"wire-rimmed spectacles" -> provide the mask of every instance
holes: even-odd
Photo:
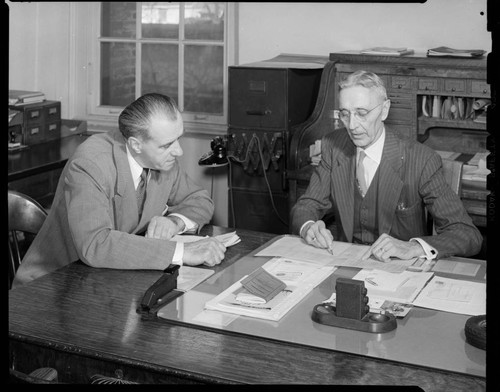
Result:
[[[361,108],[353,111],[350,111],[346,109],[343,109],[339,110],[339,117],[342,121],[347,122],[349,121],[351,115],[352,115],[359,121],[363,122],[367,120],[367,116],[374,110],[382,105],[385,101],[385,100],[379,104],[371,109],[370,110]]]

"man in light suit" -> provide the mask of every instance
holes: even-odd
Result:
[[[404,139],[383,123],[389,112],[390,104],[383,81],[375,74],[364,71],[356,71],[340,83],[339,102],[340,118],[345,126],[323,137],[321,147],[321,161],[312,176],[307,190],[297,201],[291,212],[292,233],[300,235],[307,243],[319,248],[332,249],[334,237],[322,219],[329,212],[334,214],[337,231],[335,240],[371,245],[363,257],[371,256],[386,263],[392,257],[406,259],[416,257],[439,258],[452,255],[471,256],[479,253],[483,238],[467,213],[459,197],[448,185],[443,175],[441,158],[435,151],[420,143]],[[426,209],[431,213],[436,229],[436,235],[427,235]]]
[[[162,94],[146,94],[127,106],[119,116],[119,130],[92,136],[81,145],[67,163],[61,175],[50,212],[43,226],[26,253],[15,277],[14,285],[28,282],[72,262],[80,260],[92,267],[124,269],[165,269],[170,263],[214,266],[222,261],[226,250],[225,246],[213,237],[196,242],[183,244],[170,240],[174,235],[185,232],[198,232],[213,216],[214,206],[207,192],[196,185],[182,169],[177,158],[183,153],[179,140],[184,131],[182,117],[174,101]],[[146,198],[141,194],[139,202],[136,190],[144,184]],[[144,170],[143,184],[140,177]]]

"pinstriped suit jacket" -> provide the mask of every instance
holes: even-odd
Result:
[[[162,215],[168,205],[168,211],[182,214],[199,225],[199,229],[210,221],[214,210],[214,205],[207,192],[196,185],[181,169],[178,162],[167,172],[152,170],[147,186],[144,209],[139,222],[135,190],[126,152],[125,140],[118,130],[104,134],[93,135],[79,147],[62,172],[50,212],[44,224],[29,249],[16,275],[14,284],[24,283],[79,259],[90,266],[123,269],[163,269],[167,267],[175,252],[175,242],[142,237],[134,234],[146,229],[151,217]]]
[[[386,233],[401,240],[408,240],[413,237],[419,237],[437,249],[439,258],[451,255],[470,256],[479,253],[482,242],[482,236],[467,213],[458,195],[448,186],[443,175],[441,158],[436,152],[421,143],[402,139],[386,125],[386,137],[379,169],[377,212],[379,234]],[[320,220],[332,207],[338,232],[336,240],[352,242],[353,234],[355,167],[356,148],[350,139],[346,129],[342,128],[325,136],[322,141],[321,161],[312,176],[307,190],[297,201],[291,212],[292,234],[298,234],[301,227],[307,220]],[[427,232],[426,219],[426,207],[433,217],[437,235],[429,236]]]

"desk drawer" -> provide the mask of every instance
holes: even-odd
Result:
[[[490,86],[486,81],[476,80],[469,80],[470,88],[470,93],[476,97],[480,97],[491,98],[491,91]]]
[[[419,78],[418,83],[418,90],[421,90],[433,92],[437,92],[440,88],[440,80],[433,78]]]
[[[444,82],[444,91],[447,93],[465,93],[466,91],[466,80],[462,79],[445,79]]]
[[[286,128],[287,124],[286,109],[287,105],[286,76],[286,70],[266,69],[234,68],[230,68],[229,75],[229,95],[231,98],[229,104],[229,120],[230,126],[249,128]]]
[[[412,90],[413,86],[413,80],[414,78],[406,76],[391,76],[390,79],[390,83],[389,87],[390,89],[399,90],[405,90],[409,91]]]

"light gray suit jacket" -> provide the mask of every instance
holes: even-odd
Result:
[[[178,162],[168,172],[153,170],[147,185],[145,205],[140,222],[134,186],[126,152],[125,139],[118,130],[104,134],[93,135],[78,148],[63,170],[48,217],[26,254],[16,275],[14,285],[27,282],[77,260],[94,267],[125,269],[164,269],[169,265],[175,250],[175,242],[144,237],[135,234],[145,230],[152,217],[163,215],[168,205],[168,213],[180,213],[198,224],[199,229],[210,221],[214,210],[214,205],[207,192],[195,184],[180,167]]]
[[[421,238],[438,251],[438,257],[445,257],[450,255],[471,256],[479,253],[482,242],[482,235],[472,222],[457,194],[448,186],[443,175],[441,158],[434,150],[420,143],[403,139],[386,125],[386,137],[379,169],[377,212],[379,234],[386,233],[401,240],[408,240],[413,237]],[[355,168],[356,148],[350,139],[346,129],[342,128],[327,135],[322,139],[321,161],[312,176],[307,190],[297,201],[291,212],[292,234],[298,234],[301,227],[306,221],[322,219],[327,212],[332,209],[337,227],[337,240],[351,242],[353,237]],[[429,236],[426,221],[426,207],[433,217],[437,235]]]

